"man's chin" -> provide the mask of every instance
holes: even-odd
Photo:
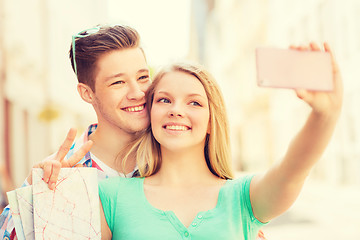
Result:
[[[144,124],[137,126],[135,126],[130,129],[129,128],[129,133],[131,134],[135,134],[142,133],[146,131],[150,125],[150,123],[146,124]]]

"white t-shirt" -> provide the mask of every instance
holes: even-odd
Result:
[[[126,174],[119,172],[112,168],[107,165],[98,158],[93,154],[90,152],[91,157],[99,166],[104,172],[103,173],[108,177],[99,176],[100,179],[107,178],[118,177],[118,176],[126,178],[131,178],[136,170],[137,170],[137,166],[132,172]],[[99,174],[102,174],[100,173],[102,172],[98,171]]]

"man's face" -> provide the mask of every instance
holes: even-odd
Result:
[[[95,89],[93,105],[98,117],[99,125],[118,128],[125,132],[131,134],[145,129],[149,124],[149,118],[145,104],[145,93],[150,85],[149,70],[143,53],[140,48],[129,48],[131,49],[116,50],[102,56],[98,59],[95,80]]]

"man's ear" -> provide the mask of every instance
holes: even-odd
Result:
[[[94,93],[91,88],[87,85],[83,83],[78,83],[77,88],[79,94],[82,99],[86,102],[92,104],[94,100]]]

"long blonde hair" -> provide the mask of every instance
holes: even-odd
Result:
[[[183,72],[191,75],[195,77],[202,83],[208,98],[210,115],[210,133],[206,135],[206,140],[204,150],[205,159],[209,169],[213,174],[223,179],[232,179],[233,175],[230,158],[230,146],[228,128],[228,121],[223,97],[218,85],[212,75],[201,66],[191,63],[182,62],[173,64],[163,68],[156,75],[147,93],[146,105],[149,112],[151,111],[153,100],[155,90],[158,84],[165,74],[172,72]],[[160,168],[162,160],[161,155],[160,145],[154,137],[151,130],[151,125],[145,131],[131,146],[130,150],[125,157],[125,161],[131,154],[135,154],[140,176],[145,177],[155,174]]]

